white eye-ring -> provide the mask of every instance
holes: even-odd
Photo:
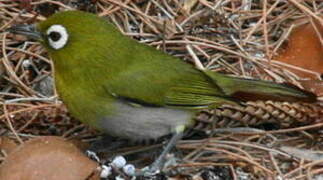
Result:
[[[49,45],[53,48],[57,50],[62,48],[66,45],[69,36],[65,27],[61,25],[57,25],[57,24],[49,27],[46,33],[48,38]]]

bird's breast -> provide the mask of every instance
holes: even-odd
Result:
[[[166,108],[162,107],[139,107],[135,106],[119,101],[114,103],[114,113],[106,116],[100,120],[100,127],[108,134],[113,136],[125,138],[137,141],[143,140],[154,139],[167,135],[175,131],[178,126],[187,126],[192,123],[192,119],[193,113],[189,111],[183,110]]]

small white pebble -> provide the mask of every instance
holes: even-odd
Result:
[[[123,171],[126,175],[130,176],[134,176],[135,174],[135,166],[131,164],[128,164],[123,167]]]
[[[240,17],[239,16],[238,14],[234,14],[236,15],[232,15],[228,18],[230,18],[230,20],[234,20]]]
[[[91,157],[89,158],[96,160],[94,161],[100,162],[100,160],[96,153],[92,151],[88,150],[87,149],[86,153],[88,157]]]
[[[253,27],[258,23],[254,22],[250,22],[252,23],[249,23],[249,27]]]
[[[102,169],[100,175],[101,178],[106,178],[112,174],[112,168],[108,166],[104,165],[101,166]]]
[[[117,156],[112,160],[111,165],[117,168],[121,168],[125,166],[126,164],[126,159],[122,156]]]
[[[261,52],[257,52],[253,55],[256,57],[263,58],[265,57],[265,54]]]
[[[126,180],[122,177],[120,176],[118,176],[114,178],[116,179],[114,180]]]
[[[27,68],[31,66],[31,63],[29,59],[25,59],[27,60],[23,60],[22,65],[24,68]]]
[[[283,180],[283,177],[281,176],[277,176],[276,179],[279,180]]]

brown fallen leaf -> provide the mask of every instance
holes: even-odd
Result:
[[[15,149],[16,149],[18,145],[12,140],[8,138],[3,136],[4,137],[0,137],[0,150],[4,152],[5,154],[9,154],[10,153]]]
[[[289,37],[287,46],[279,51],[279,55],[273,58],[280,61],[293,65],[306,69],[321,73],[323,74],[323,46],[320,40],[319,33],[322,38],[323,36],[323,27],[319,22],[313,23],[317,29],[319,34],[315,31],[315,29],[311,23],[304,24],[298,27],[293,30]],[[296,70],[294,69],[290,69],[299,76],[304,77],[313,78],[315,75],[301,71]]]
[[[0,180],[44,180],[42,179],[50,180],[56,180],[60,179],[69,180],[78,180],[83,179],[94,180],[98,179],[97,170],[98,164],[87,157],[76,147],[71,143],[60,137],[49,136],[45,136],[30,140],[17,148],[9,154],[0,167]]]

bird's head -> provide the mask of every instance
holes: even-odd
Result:
[[[16,25],[8,29],[9,32],[26,36],[37,41],[41,42],[48,51],[54,61],[66,61],[66,59],[72,60],[74,59],[79,61],[88,59],[86,58],[81,58],[87,56],[92,56],[100,52],[105,54],[108,49],[113,52],[114,47],[121,46],[119,39],[123,38],[121,34],[118,30],[105,20],[93,14],[79,11],[66,11],[57,13],[50,17],[46,20],[34,25]]]

